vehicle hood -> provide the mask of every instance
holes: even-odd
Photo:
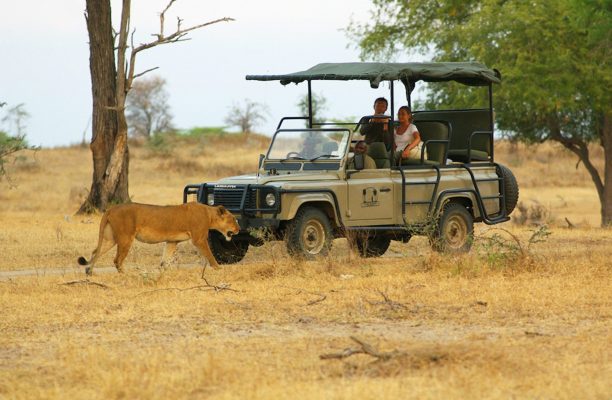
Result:
[[[306,172],[298,172],[290,174],[270,175],[262,174],[258,176],[254,174],[229,177],[218,180],[215,184],[233,185],[250,184],[267,184],[275,186],[281,186],[285,183],[288,183],[300,181],[311,181],[334,180],[340,179],[337,172],[325,172],[317,171],[316,173]]]

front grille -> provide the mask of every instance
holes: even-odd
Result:
[[[245,188],[233,188],[229,189],[225,188],[214,188],[214,199],[215,205],[222,205],[229,209],[239,210],[240,208],[243,195]],[[257,193],[256,189],[250,189],[247,194],[244,206],[245,209],[253,208],[257,208],[256,196],[257,198]]]

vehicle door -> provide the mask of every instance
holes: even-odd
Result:
[[[371,225],[385,225],[393,223],[394,213],[393,201],[394,197],[394,191],[391,176],[391,172],[389,168],[383,168],[379,169],[366,169],[358,171],[347,170],[347,182],[348,186],[347,195],[347,202],[348,206],[346,214],[346,221],[348,226]]]

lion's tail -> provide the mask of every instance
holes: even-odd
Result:
[[[80,256],[77,261],[79,265],[86,266],[91,264],[95,262],[100,251],[104,238],[104,231],[108,222],[108,211],[103,214],[100,224],[99,234],[99,238],[98,243],[96,249],[93,250],[91,258],[89,261],[83,256]]]

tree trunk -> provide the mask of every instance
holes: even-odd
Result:
[[[601,140],[601,144],[604,150],[604,170],[602,176],[592,161],[589,154],[588,142],[578,138],[569,138],[562,136],[558,123],[554,119],[551,123],[551,139],[560,143],[569,150],[577,155],[591,177],[596,189],[600,203],[601,211],[601,227],[612,226],[612,125],[611,127],[612,117],[608,114],[604,113],[601,117],[601,126],[597,128]]]
[[[87,0],[86,5],[90,52],[90,68],[93,100],[92,135],[90,146],[93,156],[93,174],[91,190],[87,199],[80,209],[78,213],[88,213],[97,210],[104,211],[110,204],[129,202],[128,183],[128,173],[129,155],[127,145],[127,131],[123,106],[117,104],[116,91],[116,71],[110,0]]]
[[[602,205],[601,211],[602,221],[602,227],[612,227],[612,115],[605,113],[603,117],[602,136],[602,144],[604,148],[604,183]]]

